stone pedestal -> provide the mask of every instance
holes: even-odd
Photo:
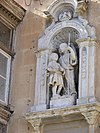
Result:
[[[59,108],[71,106],[75,104],[75,97],[73,96],[56,96],[52,98],[51,99],[50,104],[50,108]]]

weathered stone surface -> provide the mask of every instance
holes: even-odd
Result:
[[[25,114],[26,110],[28,110],[34,103],[35,84],[36,66],[36,57],[33,51],[37,50],[32,48],[34,47],[37,48],[39,34],[42,30],[43,32],[45,28],[45,19],[41,17],[41,14],[43,14],[43,11],[46,11],[48,6],[54,1],[52,0],[48,0],[42,1],[42,7],[39,2],[40,1],[33,0],[31,6],[26,6],[24,2],[26,1],[22,0],[16,0],[19,4],[27,9],[25,17],[22,22],[17,28],[16,41],[16,47],[14,46],[16,50],[16,55],[13,64],[12,75],[13,75],[12,79],[11,92],[11,96],[10,103],[12,107],[13,107],[15,112],[11,119],[9,124],[8,127],[8,133],[27,133],[27,132],[31,133],[33,132],[33,128],[27,123],[23,117]],[[100,42],[100,28],[97,27],[100,27],[100,5],[99,0],[97,1],[93,0],[89,2],[88,9],[86,13],[83,13],[84,18],[88,20],[90,25],[93,25],[96,29],[96,36],[98,41],[98,45]],[[91,94],[95,93],[96,98],[99,102],[100,100],[100,75],[99,71],[100,67],[100,50],[99,45],[96,48],[95,63],[96,64],[94,70],[96,70],[95,73],[95,91],[91,91],[89,88],[89,92],[90,96],[91,96]],[[54,117],[59,118],[59,112],[58,115],[55,115],[55,111],[56,111],[57,114],[57,110],[54,111],[50,110],[49,110],[45,113],[44,111],[42,112],[38,115],[38,113],[33,113],[33,115],[36,119],[36,115],[43,118],[47,116],[47,118],[52,118],[50,119],[54,126],[54,128],[57,127],[54,123],[55,123],[54,119],[51,119]],[[80,28],[78,24],[72,22],[71,24],[69,23],[62,23],[64,30],[67,25],[70,26],[73,24],[74,27],[76,25],[77,29],[79,29],[80,33],[83,34],[85,30],[81,28]],[[49,43],[49,38],[52,33],[56,34],[56,27],[54,27],[53,30],[49,30],[47,35],[48,37],[47,39]],[[95,110],[93,105],[88,110],[83,106],[78,106],[82,112],[91,110]],[[88,133],[88,127],[85,131],[85,126],[89,127],[87,123],[85,123],[84,125],[83,123],[83,128],[78,132],[84,132]],[[68,107],[66,110],[69,110],[70,113],[66,112],[67,111],[60,110],[61,114],[71,114],[72,109],[71,111]],[[74,118],[76,119],[80,118],[80,115],[77,115],[78,110],[75,107],[74,110],[75,115],[79,118]],[[97,133],[100,133],[100,129],[98,125],[97,127]],[[85,101],[89,101],[88,97],[87,99],[80,100],[84,101],[82,103],[83,105]],[[80,121],[77,125],[84,120],[83,116],[81,116],[81,120]],[[41,130],[45,133],[49,131],[48,129]],[[89,85],[93,85],[93,80],[90,78],[92,80],[88,81],[92,84]],[[59,23],[58,25],[58,29],[59,31],[61,25]],[[51,133],[53,128],[53,127],[50,127],[50,131]],[[87,32],[85,32],[84,36],[87,37]],[[95,98],[91,97],[91,99],[93,102]],[[71,127],[73,130],[73,125],[71,122]],[[62,131],[64,132],[69,132],[67,133],[71,132],[71,130],[69,131]],[[92,52],[90,52],[90,57],[92,56]],[[64,124],[61,119],[60,123]],[[100,108],[100,107],[95,107],[99,110]],[[68,120],[72,120],[70,116]],[[77,129],[75,133],[77,133],[79,129]],[[44,44],[46,44],[47,43],[43,40]],[[40,45],[41,40],[41,38],[39,41]],[[42,32],[42,35],[46,33]],[[92,70],[92,64],[91,66],[90,64],[91,68]],[[55,121],[58,122],[58,119]],[[98,120],[97,123],[100,123]],[[91,51],[93,51],[92,47]],[[90,77],[94,76],[90,75]],[[49,44],[48,42],[47,45]],[[40,47],[41,49],[41,44]],[[93,61],[92,59],[91,62]],[[75,128],[73,131],[74,132]]]
[[[73,106],[75,103],[75,98],[72,96],[67,97],[65,96],[60,97],[62,96],[59,97],[59,96],[56,98],[57,97],[51,98],[50,104],[50,108],[64,108],[65,106],[65,108],[69,106]]]

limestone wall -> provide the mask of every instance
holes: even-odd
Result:
[[[27,123],[24,118],[27,111],[33,104],[34,102],[34,92],[35,84],[36,66],[36,56],[34,52],[34,47],[36,47],[38,42],[38,37],[40,33],[42,30],[44,23],[44,19],[27,11],[26,15],[24,19],[21,24],[17,27],[16,32],[15,49],[15,56],[13,60],[12,69],[11,95],[10,99],[11,109],[14,110],[14,114],[13,114],[9,123],[8,132],[11,133],[28,133],[28,130],[30,130],[27,125]]]
[[[39,1],[34,1],[34,3],[29,7],[28,5],[28,7],[24,4],[24,0],[20,1],[21,0],[15,0],[20,4],[24,7],[25,7],[27,11],[25,16],[23,20],[20,24],[16,29],[16,36],[14,44],[15,52],[16,53],[12,64],[12,75],[11,84],[10,101],[11,107],[14,112],[8,124],[8,133],[33,133],[31,125],[27,123],[24,116],[27,111],[34,103],[35,80],[36,70],[36,56],[34,52],[34,46],[36,49],[38,42],[38,38],[40,33],[44,34],[42,32],[45,28],[45,18],[41,16],[41,10],[45,10],[50,4],[53,0],[44,0],[40,6]],[[96,28],[96,32],[98,43],[97,53],[96,58],[96,82],[95,80],[96,86],[96,90],[97,98],[100,98],[100,75],[99,71],[100,67],[100,45],[100,33],[100,5],[99,0],[95,2],[95,1],[92,0],[89,4],[87,14],[84,15],[85,17],[90,23],[92,25]],[[87,123],[83,122],[77,122],[73,124],[77,127],[78,128],[73,128],[72,124],[70,122],[67,126],[67,124],[49,125],[44,128],[44,133],[61,133],[59,132],[68,133],[88,133],[88,130]],[[37,15],[33,13],[33,7],[34,7],[40,10]],[[66,129],[62,131],[60,127],[65,127],[69,126],[69,128],[71,124],[71,128],[67,130]],[[83,124],[79,128],[80,123]],[[97,132],[98,133],[99,133],[99,128]]]

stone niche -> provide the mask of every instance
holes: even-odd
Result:
[[[36,77],[35,100],[34,106],[30,108],[32,109],[26,115],[26,120],[31,124],[33,128],[33,132],[38,133],[56,133],[54,132],[61,133],[59,132],[67,133],[71,132],[76,133],[80,132],[85,133],[96,133],[97,128],[97,122],[99,118],[100,114],[100,105],[97,101],[95,94],[95,62],[96,46],[97,46],[95,34],[95,28],[89,25],[88,21],[83,18],[82,14],[86,9],[86,4],[84,1],[70,0],[55,0],[50,6],[44,13],[47,15],[47,19],[53,21],[50,21],[45,30],[43,36],[39,38],[38,43],[37,58]]]
[[[31,112],[43,111],[47,109],[54,108],[62,108],[70,106],[83,104],[92,103],[96,101],[95,92],[95,53],[96,45],[95,28],[89,25],[88,21],[82,17],[78,11],[82,12],[83,8],[79,10],[79,7],[81,3],[78,3],[77,0],[64,0],[66,1],[60,0],[61,1],[57,0],[58,1],[53,2],[46,12],[44,12],[52,21],[49,25],[45,30],[45,32],[43,36],[39,38],[38,43],[37,59],[36,76],[35,98],[35,102],[33,107],[31,107]]]

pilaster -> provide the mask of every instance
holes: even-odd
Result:
[[[85,39],[80,39],[76,41],[78,43],[79,47],[79,85],[78,89],[79,91],[79,95],[78,104],[84,104],[94,102],[96,101],[95,90],[95,61],[96,47],[95,49],[97,42],[96,44],[96,40],[89,38]]]
[[[35,97],[35,102],[33,107],[31,107],[31,112],[34,111],[39,111],[46,110],[47,106],[47,89],[48,91],[47,86],[47,80],[46,82],[47,78],[46,77],[47,73],[46,68],[47,70],[48,57],[51,51],[46,49],[40,49],[37,54],[37,65],[36,69],[37,67],[36,72],[37,72],[36,75],[36,82]]]

